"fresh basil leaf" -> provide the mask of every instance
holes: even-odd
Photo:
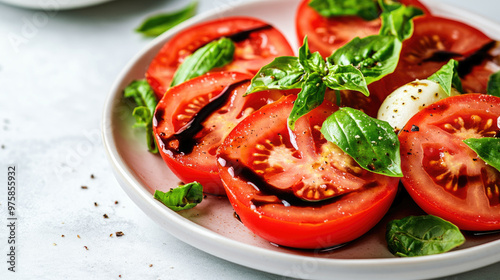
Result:
[[[352,90],[362,92],[365,96],[369,96],[369,91],[364,77],[360,70],[351,65],[342,66],[338,65],[328,66],[329,72],[323,79],[327,87],[336,90]]]
[[[498,97],[500,97],[500,71],[498,71],[490,76],[488,81],[487,90],[487,94]]]
[[[179,67],[175,73],[170,86],[174,86],[204,74],[214,68],[221,67],[231,62],[234,54],[235,46],[231,39],[225,38],[221,38],[221,39],[213,41],[198,49],[193,54],[189,55]]]
[[[386,238],[389,249],[392,253],[398,256],[405,257],[422,256],[443,253],[463,244],[465,242],[465,238],[457,227],[451,223],[435,216],[430,215],[426,216],[412,216],[404,218],[400,220],[394,220],[388,223],[387,227]]]
[[[303,44],[299,49],[299,54],[298,58],[300,63],[307,73],[316,72],[322,76],[324,76],[327,74],[327,70],[325,61],[319,52],[311,53],[309,49],[308,43],[307,36],[305,36]]]
[[[159,35],[180,23],[190,18],[196,14],[197,5],[197,1],[193,1],[186,7],[178,11],[172,13],[168,13],[155,15],[146,19],[137,29],[136,27],[136,32],[141,33],[146,36],[155,37]]]
[[[366,20],[375,20],[378,16],[378,6],[374,0],[312,0],[309,4],[310,8],[311,7],[324,17],[343,16],[359,16]]]
[[[365,77],[366,83],[369,84],[376,81],[393,72],[397,65],[402,47],[402,42],[394,36],[374,35],[362,38],[357,37],[342,47],[336,50],[331,56],[327,58],[327,62],[333,65],[339,65],[343,66],[352,65],[360,70]]]
[[[380,174],[393,177],[402,177],[400,153],[398,137],[394,132],[392,127],[386,122],[372,118],[360,111],[349,107],[343,107],[328,117],[322,125],[321,132],[327,140],[335,144],[354,159],[361,167],[369,171]]]
[[[322,78],[318,73],[312,72],[314,73],[309,74],[306,80],[303,85],[301,90],[298,95],[291,112],[288,118],[288,125],[292,131],[294,129],[294,125],[297,120],[301,117],[320,105],[323,102],[326,89],[326,85],[323,83]]]
[[[381,15],[382,24],[381,28],[379,32],[380,35],[392,35],[397,37],[401,41],[408,39],[413,33],[413,29],[414,27],[412,19],[416,16],[423,15],[423,11],[415,7],[411,6],[407,6],[397,3],[389,4],[385,4],[384,0],[379,0],[379,3],[383,11]]]
[[[448,96],[450,96],[452,88],[453,87],[459,91],[459,92],[463,93],[462,84],[460,78],[458,74],[458,62],[452,59],[442,67],[436,72],[427,79],[437,83],[441,86]]]
[[[481,138],[469,138],[462,141],[469,146],[473,150],[477,153],[478,156],[488,164],[500,171],[500,138],[486,137]]]
[[[256,92],[269,89],[294,89],[301,88],[306,77],[306,73],[305,70],[300,63],[298,57],[286,56],[275,58],[271,63],[262,67],[256,75],[252,78],[251,83],[247,90],[245,95]]]
[[[158,200],[172,210],[177,211],[189,209],[194,207],[198,204],[202,202],[203,198],[203,188],[201,184],[197,182],[192,182],[169,190],[168,192],[164,192],[156,190],[154,194],[154,198]]]
[[[146,130],[146,137],[149,152],[153,153],[157,153],[158,151],[154,138],[152,126],[153,113],[154,113],[157,103],[156,97],[153,90],[147,82],[146,80],[135,80],[126,87],[124,91],[124,97],[133,99],[136,105],[138,105],[134,109],[132,113],[136,120],[134,127],[144,127]]]

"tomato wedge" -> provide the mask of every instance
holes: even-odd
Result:
[[[265,106],[239,123],[226,138],[217,153],[219,172],[231,204],[245,226],[264,239],[283,246],[298,248],[318,248],[329,247],[351,241],[365,233],[379,221],[389,208],[396,194],[399,179],[387,177],[369,172],[359,167],[355,161],[334,144],[327,142],[320,132],[321,123],[339,107],[327,101],[297,121],[291,139],[287,126],[287,118],[293,106],[296,96],[290,95],[274,103]]]
[[[446,98],[426,107],[414,116],[410,120],[400,133],[402,168],[404,175],[402,181],[406,189],[417,204],[427,213],[439,216],[455,224],[463,230],[479,231],[496,230],[500,229],[500,172],[487,164],[471,149],[461,141],[470,138],[493,137],[500,137],[500,98],[481,94],[467,94]]]
[[[296,31],[298,36],[299,44],[302,44],[304,37],[308,36],[309,47],[312,52],[319,51],[324,58],[330,56],[332,52],[344,45],[356,37],[362,38],[371,35],[378,34],[381,26],[380,18],[371,21],[367,21],[360,17],[354,16],[343,16],[326,18],[322,16],[308,5],[311,0],[303,0],[299,6],[295,17],[296,25]],[[404,0],[399,1],[405,5],[418,7],[423,10],[425,14],[430,14],[429,10],[419,0]]]
[[[173,173],[186,183],[196,181],[202,184],[205,192],[220,195],[224,195],[224,189],[218,175],[215,156],[217,148],[225,137],[237,123],[254,111],[265,105],[278,99],[283,95],[283,91],[264,91],[243,97],[252,77],[246,74],[233,72],[219,72],[206,74],[169,89],[157,106],[153,122],[153,128],[159,148],[160,154]]]
[[[178,67],[184,60],[189,55],[199,48],[212,41],[224,37],[230,37],[235,43],[235,52],[233,62],[219,69],[214,69],[214,72],[225,70],[226,71],[235,71],[254,74],[263,66],[271,62],[275,57],[280,56],[293,55],[293,51],[285,38],[278,30],[266,23],[257,19],[246,17],[230,17],[203,23],[196,25],[184,30],[173,37],[164,45],[152,61],[146,73],[146,78],[148,82],[154,90],[159,100],[169,87],[172,79]]]
[[[480,51],[486,46],[494,44],[493,40],[480,31],[464,23],[445,18],[433,16],[418,17],[414,21],[415,29],[412,37],[407,40],[403,43],[403,47],[398,65],[395,72],[383,78],[373,92],[376,95],[382,100],[395,89],[409,82],[419,79],[426,79],[438,70],[452,58],[459,61],[460,64],[481,64],[484,57],[481,56],[477,57],[478,50]],[[487,79],[476,80],[473,76],[469,76],[469,81],[463,84],[464,92],[476,92],[485,93]],[[471,71],[469,70],[461,74],[462,78],[466,77]],[[468,60],[470,56],[475,57],[479,60],[474,62]],[[477,81],[481,84],[473,86]]]

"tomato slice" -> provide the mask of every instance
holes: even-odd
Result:
[[[419,79],[426,79],[438,70],[452,58],[462,63],[486,46],[493,43],[492,39],[480,31],[464,23],[445,18],[430,16],[416,18],[414,21],[415,26],[413,36],[403,43],[403,47],[398,65],[394,73],[384,77],[372,93],[376,95],[382,100],[389,94],[397,88],[409,82]],[[472,92],[485,93],[487,79],[476,80],[473,76],[469,76],[470,81],[463,84],[465,92]],[[479,57],[479,61],[466,63],[481,64],[483,58]],[[467,73],[463,73],[462,78],[471,72],[467,70]],[[480,81],[480,86],[471,86]]]
[[[466,94],[446,98],[426,107],[410,119],[399,135],[401,146],[402,169],[404,174],[402,181],[406,189],[418,205],[427,213],[439,216],[455,224],[463,230],[482,231],[500,229],[500,172],[487,164],[471,149],[462,140],[470,138],[493,137],[500,137],[500,98],[481,94]]]
[[[219,72],[206,74],[169,89],[157,106],[154,117],[153,128],[161,155],[174,174],[186,183],[196,181],[203,184],[204,192],[221,195],[225,193],[218,175],[215,156],[217,148],[225,137],[237,123],[254,111],[265,105],[278,99],[283,95],[283,91],[265,91],[256,93],[243,97],[252,77],[246,74],[233,72]]]
[[[354,160],[333,144],[326,141],[320,132],[321,123],[339,107],[327,101],[297,121],[294,133],[290,136],[287,126],[287,118],[293,106],[296,96],[290,95],[274,103],[265,106],[239,123],[226,138],[217,153],[219,173],[231,203],[243,223],[256,234],[279,245],[297,248],[315,248],[328,247],[348,242],[364,234],[380,220],[389,208],[397,192],[398,179],[375,174],[360,168]]]
[[[282,56],[293,55],[293,51],[285,38],[278,30],[266,23],[257,19],[246,17],[230,17],[203,23],[196,25],[184,30],[173,37],[164,45],[152,61],[146,73],[146,78],[148,82],[154,90],[159,100],[169,87],[172,79],[178,67],[184,60],[189,55],[199,48],[212,41],[224,37],[230,37],[235,43],[235,52],[233,61],[229,64],[221,68],[214,69],[214,72],[225,70],[226,71],[237,71],[246,73],[255,74],[263,66],[269,63],[277,56]]]
[[[362,38],[371,35],[378,34],[381,26],[380,18],[371,21],[367,21],[358,16],[343,16],[326,18],[322,16],[308,5],[311,0],[303,0],[299,5],[296,16],[296,31],[298,36],[299,44],[302,44],[304,37],[308,36],[309,47],[312,52],[318,51],[324,57],[330,56],[332,52],[344,45],[356,37]],[[425,14],[430,14],[429,10],[419,0],[404,0],[399,1],[405,5],[418,7],[423,10]]]

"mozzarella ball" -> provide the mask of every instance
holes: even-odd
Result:
[[[401,130],[411,117],[424,107],[448,96],[439,84],[433,81],[427,80],[417,80],[404,85],[397,89],[386,98],[379,109],[377,117],[378,119],[386,121],[397,131]],[[451,96],[460,94],[456,89],[452,88]]]

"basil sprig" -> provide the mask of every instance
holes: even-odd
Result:
[[[193,54],[189,55],[179,67],[175,73],[172,81],[171,86],[177,85],[186,81],[204,74],[214,68],[221,67],[231,62],[234,54],[235,46],[231,39],[223,37],[217,40],[213,41],[198,49]]]
[[[407,257],[422,256],[443,253],[461,245],[465,242],[465,238],[457,227],[451,223],[435,216],[428,215],[426,216],[412,216],[404,218],[400,220],[394,220],[388,223],[387,227],[386,238],[388,245],[390,251],[394,254],[401,257]]]
[[[321,131],[327,140],[334,143],[355,160],[363,168],[378,174],[394,177],[402,177],[401,162],[399,148],[400,144],[397,136],[392,127],[387,122],[375,119],[358,110],[344,106],[327,118],[322,126]]]
[[[203,188],[201,184],[197,182],[192,182],[169,190],[168,192],[164,192],[156,190],[154,194],[154,198],[158,200],[171,209],[177,211],[189,209],[194,207],[198,204],[202,202],[203,198]]]
[[[324,17],[343,16],[359,16],[366,20],[375,20],[378,16],[378,7],[375,1],[371,0],[313,0],[309,2],[309,6],[315,10]]]
[[[398,4],[397,8],[387,8],[382,14],[389,14],[384,16],[391,19],[391,23],[398,22],[405,27],[395,28],[385,28],[383,22],[381,33],[363,38],[356,38],[344,46],[335,51],[332,55],[325,60],[317,53],[311,53],[309,49],[306,36],[298,57],[280,57],[262,68],[252,80],[246,94],[268,89],[280,89],[303,88],[294,106],[300,106],[301,108],[295,108],[288,121],[288,125],[293,129],[295,121],[309,111],[321,104],[318,91],[326,86],[335,90],[354,90],[359,91],[366,95],[370,95],[367,86],[371,83],[380,79],[386,75],[392,73],[396,68],[402,46],[402,43],[399,38],[407,38],[414,28],[411,20],[404,21],[412,16],[420,15],[421,11],[417,9]],[[307,78],[314,73],[314,78]],[[400,31],[405,34],[396,34]],[[315,95],[311,98],[309,94]]]
[[[442,67],[436,72],[427,79],[438,83],[448,96],[450,96],[452,88],[453,87],[460,92],[463,93],[462,84],[460,78],[458,74],[458,62],[452,58],[449,62]]]
[[[473,150],[477,153],[478,156],[488,164],[493,167],[500,171],[500,138],[486,137],[481,138],[470,138],[462,141],[466,144]]]
[[[155,37],[159,35],[180,23],[190,18],[196,14],[197,5],[197,1],[192,1],[189,5],[182,9],[178,11],[171,13],[165,13],[152,16],[146,19],[135,31],[141,33],[146,36]]]
[[[488,80],[487,89],[487,94],[498,97],[500,97],[500,71],[498,71],[490,76]]]
[[[152,126],[152,122],[153,116],[157,103],[156,97],[153,90],[147,82],[146,80],[135,80],[126,87],[124,91],[124,97],[133,99],[136,105],[132,113],[136,120],[134,127],[144,127],[146,130],[146,139],[149,152],[153,153],[157,153],[158,149],[154,139],[154,136]]]
[[[304,38],[304,43],[298,51],[299,57],[279,57],[269,64],[261,68],[251,82],[246,94],[268,89],[284,89],[301,88],[288,119],[288,126],[292,131],[296,121],[301,117],[320,105],[323,101],[327,87],[337,91],[342,90],[352,90],[361,92],[367,96],[369,95],[368,85],[393,72],[397,65],[402,47],[402,40],[409,38],[413,31],[413,23],[411,19],[415,16],[422,14],[421,10],[399,4],[386,5],[380,0],[379,3],[382,8],[382,27],[379,34],[361,38],[356,38],[344,46],[338,49],[330,56],[324,59],[317,53],[311,53],[308,46],[307,37]],[[355,158],[361,159],[358,163],[365,169],[386,175],[400,177],[399,145],[384,145],[384,153],[378,151],[378,147],[366,142],[373,135],[377,135],[377,139],[372,140],[379,142],[379,136],[388,143],[397,139],[388,124],[382,124],[361,113],[357,113],[353,110],[348,113],[356,117],[351,121],[358,122],[356,118],[364,119],[372,123],[376,123],[376,128],[385,127],[379,130],[362,131],[367,136],[355,143],[366,141],[358,146],[362,149],[355,149],[345,141],[335,141],[334,130],[340,127],[334,125],[336,121],[324,122],[332,126],[324,128],[322,132],[330,141],[334,141],[345,152]],[[353,125],[344,127],[355,131],[342,131],[342,133],[362,136],[358,133],[360,128]],[[367,158],[362,157],[362,153],[367,153]]]

